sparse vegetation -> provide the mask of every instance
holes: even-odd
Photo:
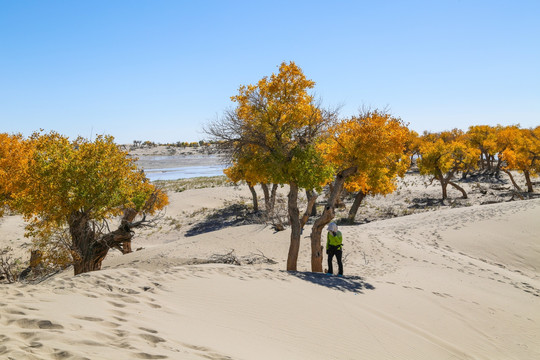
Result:
[[[175,192],[182,192],[186,190],[193,189],[197,189],[210,188],[222,186],[237,186],[229,181],[225,176],[215,176],[213,177],[199,177],[186,179],[170,180],[159,180],[154,182],[155,185],[162,189],[166,191]]]
[[[214,254],[207,260],[200,261],[203,263],[218,263],[235,265],[239,266],[244,265],[250,265],[267,263],[268,264],[276,264],[276,261],[266,256],[260,251],[256,254],[252,254],[240,257],[236,255],[235,250],[233,249],[225,254]]]
[[[0,281],[4,281],[8,283],[12,283],[17,281],[19,273],[20,273],[23,267],[22,262],[20,258],[15,258],[11,253],[13,248],[9,247],[5,247],[0,249]]]

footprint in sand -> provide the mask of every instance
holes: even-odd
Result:
[[[155,330],[142,327],[139,327],[139,329],[150,333],[155,334],[159,332]]]
[[[30,348],[39,348],[43,347],[43,344],[39,342],[35,341],[32,341],[29,345]]]
[[[166,340],[160,337],[154,335],[148,334],[139,334],[139,337],[143,338],[145,340],[154,345],[161,342],[166,342]]]
[[[89,346],[102,347],[103,345],[103,343],[101,342],[90,340],[80,340],[82,341],[78,341],[77,344]]]
[[[122,330],[114,330],[113,332],[117,337],[124,338],[129,335],[129,332]]]
[[[126,305],[125,304],[121,304],[116,302],[110,301],[107,302],[115,307],[122,308],[126,307]]]
[[[205,347],[188,344],[183,343],[182,345],[189,349],[204,353],[205,354],[196,354],[198,355],[205,358],[209,359],[218,360],[225,360],[232,359],[231,357],[220,354],[214,352],[210,349]]]
[[[68,359],[72,357],[73,355],[67,351],[62,350],[58,349],[53,349],[57,352],[54,353],[55,359]]]
[[[129,321],[125,319],[117,316],[113,316],[114,319],[120,322],[126,322]]]
[[[23,319],[20,319],[14,322],[19,326],[19,327],[27,329],[47,329],[51,330],[60,329],[64,329],[64,327],[63,326],[59,324],[55,324],[48,320]]]
[[[25,340],[28,340],[33,338],[37,335],[36,334],[35,332],[20,332],[16,334],[21,338]]]
[[[141,359],[165,359],[169,357],[162,355],[154,355],[146,353],[136,353],[138,354],[134,354],[134,357]]]
[[[139,303],[139,300],[133,298],[125,295],[119,294],[108,294],[106,295],[110,297],[127,303],[135,304]],[[110,300],[109,303],[112,303]]]
[[[121,326],[120,324],[114,322],[108,321],[104,321],[104,322],[100,324],[102,325],[110,328],[117,328]]]
[[[101,318],[96,317],[82,316],[72,316],[75,318],[81,320],[95,322],[100,322],[104,320]]]
[[[111,312],[118,316],[123,317],[124,317],[128,314],[127,313],[119,310],[111,310]]]
[[[8,308],[4,310],[5,313],[15,315],[26,315],[25,313],[18,310]]]
[[[20,305],[19,304],[20,308],[31,311],[39,311],[39,309],[38,309],[24,305]]]

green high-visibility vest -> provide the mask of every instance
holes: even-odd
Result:
[[[327,240],[326,249],[328,249],[330,245],[335,246],[337,246],[340,251],[342,248],[342,233],[339,231],[338,230],[335,236],[329,231],[327,234]]]

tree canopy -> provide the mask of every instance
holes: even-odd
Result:
[[[433,176],[434,179],[440,182],[442,189],[442,200],[448,199],[447,188],[448,184],[454,187],[462,193],[463,198],[467,198],[467,194],[465,190],[451,180],[457,172],[467,171],[476,168],[481,152],[480,150],[470,145],[466,140],[463,131],[454,128],[454,130],[442,132],[437,134],[429,133],[424,134],[422,143],[420,146],[420,157],[418,160],[418,166],[421,174]]]
[[[325,161],[329,163],[335,171],[334,178],[328,200],[323,212],[313,225],[311,234],[312,252],[312,271],[322,271],[321,233],[324,226],[333,219],[336,202],[341,193],[342,189],[346,186],[351,190],[364,194],[368,192],[385,194],[391,192],[395,187],[394,180],[396,176],[403,175],[409,165],[409,156],[405,151],[406,144],[409,137],[409,131],[405,124],[399,119],[383,111],[365,111],[357,116],[334,123],[322,138],[318,145]]]
[[[19,170],[9,203],[9,206],[21,213],[29,223],[27,227],[28,234],[36,239],[36,244],[43,248],[45,257],[54,262],[68,261],[74,264],[75,274],[100,269],[102,261],[110,248],[119,248],[130,243],[133,233],[132,229],[144,224],[145,220],[133,222],[138,213],[151,214],[165,206],[168,201],[166,195],[149,182],[126,152],[120,150],[111,136],[98,136],[93,142],[79,137],[73,141],[55,132],[47,134],[36,133],[23,144],[27,147],[24,172]],[[110,219],[121,216],[122,220],[117,230],[109,232],[106,223]]]
[[[28,163],[31,155],[31,149],[23,139],[21,135],[12,135],[1,133],[0,136],[0,217],[4,212],[13,200],[14,194],[20,186],[21,179],[26,176],[26,172],[28,167]]]
[[[531,177],[537,177],[540,173],[540,126],[533,129],[510,129],[505,133],[512,139],[502,152],[502,158],[506,163],[505,169],[509,170],[516,170],[524,174],[528,192],[533,192],[533,187]]]
[[[332,167],[324,161],[316,146],[320,134],[335,118],[335,112],[322,109],[309,92],[316,84],[311,80],[307,79],[301,69],[294,62],[284,63],[279,66],[279,72],[259,80],[256,85],[241,85],[237,94],[230,99],[237,104],[235,109],[225,112],[224,117],[210,125],[205,131],[215,139],[219,141],[230,151],[230,158],[233,165],[225,173],[235,180],[242,176],[248,183],[256,180],[260,182],[289,185],[288,212],[292,230],[287,269],[296,270],[301,228],[298,206],[298,192],[300,188],[319,189],[332,177]]]

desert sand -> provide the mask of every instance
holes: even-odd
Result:
[[[246,186],[222,186],[169,192],[171,202],[158,226],[138,233],[133,243],[134,252],[126,255],[111,251],[100,271],[74,276],[70,268],[37,284],[0,284],[0,359],[349,359],[540,359],[540,199],[513,201],[481,205],[480,196],[471,188],[471,203],[449,204],[431,211],[419,211],[405,216],[404,209],[416,204],[412,199],[439,197],[440,189],[435,185],[425,187],[417,175],[408,175],[396,195],[367,199],[358,216],[360,224],[339,226],[344,236],[345,278],[309,272],[309,225],[304,229],[297,272],[285,272],[290,230],[276,232],[268,225],[251,223],[230,215],[222,209],[234,209],[234,204],[250,204],[250,193]],[[25,242],[22,218],[8,215],[0,220],[0,245],[16,247]],[[211,263],[212,256],[233,252],[242,265]],[[249,264],[259,254],[275,261]],[[399,213],[375,220],[375,213],[387,214],[397,208]]]

